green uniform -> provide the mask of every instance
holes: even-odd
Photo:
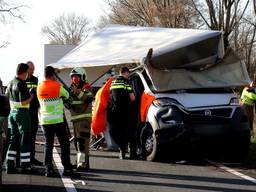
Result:
[[[30,95],[25,82],[20,79],[16,77],[10,82],[7,88],[7,94],[10,101],[11,111],[8,118],[8,122],[11,133],[10,141],[7,154],[7,165],[8,169],[14,168],[17,154],[17,148],[19,145],[16,144],[20,138],[20,156],[21,168],[25,168],[30,166],[31,144],[31,127],[30,123],[29,104],[25,105],[22,105],[21,102],[25,101],[30,98]]]
[[[73,94],[72,99],[73,97],[72,105],[70,110],[71,116],[71,120],[73,123],[75,139],[75,144],[77,151],[77,167],[85,168],[89,168],[89,153],[90,131],[91,126],[92,108],[92,104],[91,104],[93,97],[92,92],[87,88],[85,83],[83,84],[80,83],[80,87],[76,87],[82,90],[79,94]],[[72,86],[77,86],[73,84],[72,84],[70,89],[72,92]]]

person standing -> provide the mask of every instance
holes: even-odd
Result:
[[[17,156],[18,150],[20,155],[20,164],[22,171],[31,171],[31,163],[30,159],[31,151],[31,130],[29,108],[29,104],[32,100],[32,95],[30,94],[25,82],[28,75],[28,65],[24,63],[20,63],[17,67],[16,72],[16,76],[9,84],[6,91],[8,97],[10,101],[11,111],[8,118],[8,122],[10,130],[10,139],[7,154],[7,173],[16,173],[16,166],[20,166],[19,165],[15,165],[15,161]],[[20,147],[20,151],[17,148]]]
[[[135,96],[129,81],[130,70],[126,67],[122,67],[119,72],[119,76],[114,80],[112,82],[110,89],[110,100],[109,105],[107,111],[107,118],[110,125],[109,132],[115,143],[119,146],[120,152],[119,159],[125,159],[128,143],[130,143],[130,157],[134,156],[136,152],[135,146],[133,142],[130,142],[135,140],[132,133],[133,132],[132,128],[133,122],[132,124],[133,116],[133,109],[132,105],[135,100]]]
[[[91,85],[86,82],[87,78],[86,71],[82,68],[74,68],[70,73],[71,81],[72,81],[71,85],[69,89],[72,96],[72,102],[70,110],[71,115],[71,119],[74,128],[75,144],[77,151],[77,171],[87,171],[89,168],[89,151],[90,135],[92,116],[92,105],[93,95],[91,91]]]
[[[28,76],[26,80],[27,87],[33,94],[33,98],[30,104],[29,110],[31,119],[31,164],[34,165],[42,166],[43,164],[42,162],[38,161],[35,157],[35,146],[36,136],[38,129],[38,122],[39,124],[38,116],[39,102],[36,94],[36,90],[38,83],[38,78],[33,75],[34,73],[34,64],[32,61],[28,61],[27,63],[28,67],[29,65]]]
[[[253,81],[249,87],[245,87],[242,92],[241,96],[241,100],[244,108],[246,111],[249,121],[251,130],[253,131],[254,112],[254,109],[256,100],[256,96],[255,81]]]
[[[40,123],[43,127],[45,135],[46,142],[45,146],[44,163],[46,167],[45,177],[51,177],[57,175],[53,168],[53,162],[52,164],[53,154],[53,149],[54,137],[56,133],[56,135],[59,141],[61,149],[61,162],[64,167],[63,176],[69,176],[73,174],[72,167],[70,159],[70,146],[68,134],[64,122],[64,109],[63,100],[67,100],[69,97],[68,91],[64,89],[62,85],[56,80],[55,75],[55,70],[52,66],[47,66],[44,71],[45,80],[39,83],[37,90],[37,95],[39,100],[40,106]]]

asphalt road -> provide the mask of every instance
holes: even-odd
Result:
[[[164,163],[150,162],[135,160],[118,160],[118,152],[112,152],[101,150],[97,151],[91,151],[90,163],[91,167],[90,171],[83,173],[82,172],[80,177],[72,178],[64,178],[59,177],[51,178],[46,178],[44,175],[44,171],[43,167],[36,167],[36,172],[31,174],[8,174],[3,173],[3,184],[1,192],[30,192],[34,191],[39,192],[60,192],[64,191],[81,192],[136,192],[140,191],[155,192],[168,192],[172,191],[179,192],[183,192],[200,191],[204,192],[208,191],[227,192],[249,192],[256,191],[256,184],[226,171],[214,165],[204,162],[190,164],[182,162],[176,163]],[[37,158],[41,160],[43,159],[43,146],[37,145]],[[71,154],[73,164],[75,160],[75,151],[73,147]],[[235,169],[239,171],[243,171],[237,166]],[[252,171],[251,176],[256,176],[254,174]]]

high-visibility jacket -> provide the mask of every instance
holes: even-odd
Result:
[[[50,80],[46,80],[40,83],[39,84],[37,90],[37,94],[40,104],[40,122],[42,125],[53,124],[64,122],[64,107],[62,98],[65,100],[69,98],[69,94],[68,91],[63,88],[59,82]]]
[[[246,87],[243,89],[243,91],[241,97],[242,103],[248,105],[253,105],[256,100],[256,93],[252,91],[250,92],[247,90],[250,88]]]

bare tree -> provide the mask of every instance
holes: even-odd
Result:
[[[110,17],[109,19],[108,15],[104,15],[100,17],[95,27],[94,28],[95,32],[96,31],[108,25],[109,24],[111,24]]]
[[[90,30],[91,29],[87,26],[89,25],[89,21],[87,17],[83,16],[78,16],[73,13],[69,13],[71,14],[64,14],[55,19],[51,24],[43,26],[41,30],[43,34],[47,36],[50,40],[51,45],[52,44],[71,44],[75,45],[79,44],[82,40],[86,38]]]
[[[22,16],[21,9],[25,7],[27,7],[23,4],[19,4],[16,2],[11,2],[11,0],[8,1],[8,2],[5,0],[0,0],[0,22],[4,24],[5,24],[14,18],[18,18],[20,20],[24,21],[23,18],[23,14]],[[8,46],[11,43],[7,41],[2,41],[0,44],[0,48],[4,48]]]
[[[9,0],[9,1],[4,0],[0,0],[0,20],[1,22],[5,22],[9,20],[10,16],[12,18],[17,18],[23,20],[23,16],[20,10],[22,9],[20,8],[27,7],[23,4],[18,4],[17,2],[13,2]]]
[[[245,39],[244,47],[243,54],[244,52],[244,57],[246,62],[248,71],[251,77],[253,77],[253,79],[255,79],[256,63],[256,40],[256,18],[255,20],[256,12],[256,0],[253,0],[253,4],[252,2],[253,8],[253,13],[244,18],[244,23],[246,23],[246,25],[245,27],[241,26],[239,27],[243,29],[243,32],[245,28],[246,30],[248,32],[243,35],[241,35],[240,39]]]
[[[109,14],[110,22],[114,23],[132,25],[148,26],[171,27],[180,27],[187,28],[196,27],[199,22],[199,17],[198,13],[194,10],[193,5],[190,1],[184,0],[115,0],[108,3],[112,12]]]
[[[191,0],[193,4],[195,9],[200,15],[203,20],[207,26],[209,28],[213,30],[222,30],[224,33],[224,41],[225,47],[226,49],[229,45],[229,37],[230,35],[235,29],[239,24],[244,15],[246,10],[247,10],[250,0],[242,1],[244,0],[204,0],[204,4],[194,1],[196,0]]]

